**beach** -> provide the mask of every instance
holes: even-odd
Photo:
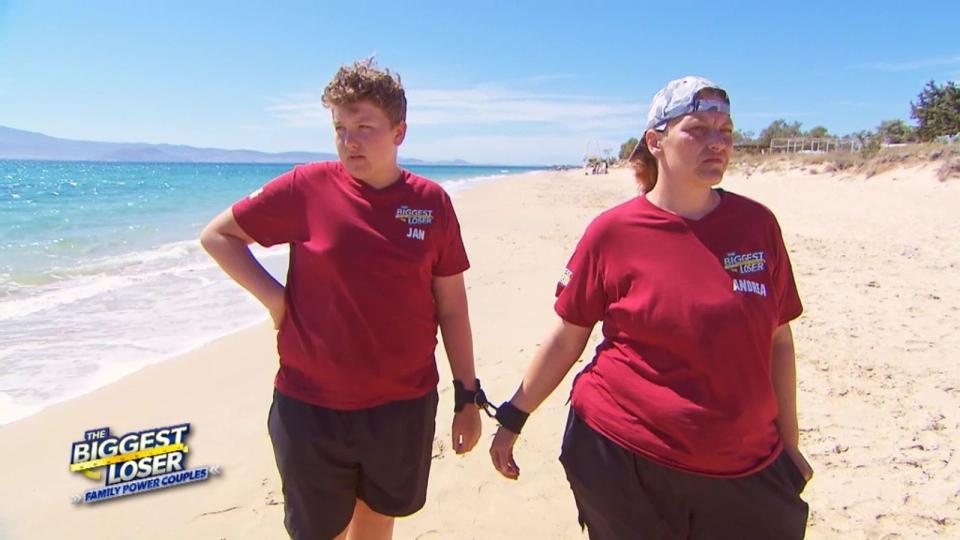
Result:
[[[870,178],[788,168],[760,173],[729,172],[721,187],[756,199],[774,211],[781,226],[806,311],[793,325],[797,354],[801,448],[816,471],[803,496],[811,504],[807,538],[919,538],[956,536],[960,517],[960,368],[960,181],[939,181],[930,165],[895,169]],[[0,442],[6,467],[0,499],[0,539],[67,538],[285,538],[280,484],[265,425],[277,362],[273,329],[262,323],[168,360],[147,366],[113,383],[0,428]],[[609,175],[585,176],[581,170],[531,173],[496,179],[456,192],[454,198],[472,268],[466,273],[478,374],[489,397],[495,404],[510,397],[538,345],[557,320],[552,308],[555,285],[586,224],[598,213],[637,194],[630,171],[612,168]],[[598,326],[582,358],[557,390],[530,418],[515,451],[522,474],[516,483],[502,478],[491,468],[487,451],[496,424],[485,417],[483,438],[471,455],[455,456],[449,442],[453,400],[450,374],[442,347],[438,348],[440,404],[427,505],[418,514],[397,521],[395,539],[584,538],[558,455],[572,377],[589,361],[600,334]],[[190,422],[188,466],[219,466],[219,474],[195,484],[93,504],[72,504],[71,497],[103,485],[68,470],[71,445],[88,430],[106,426],[118,434]]]

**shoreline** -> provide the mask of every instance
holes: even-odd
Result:
[[[772,209],[781,224],[806,312],[795,324],[802,449],[817,472],[803,496],[811,504],[808,538],[945,537],[955,532],[960,519],[960,462],[953,451],[960,442],[960,367],[948,361],[960,352],[960,250],[950,231],[960,230],[960,182],[937,182],[929,168],[910,168],[867,179],[783,171],[727,177],[720,186],[755,199]],[[16,488],[0,493],[0,538],[52,537],[97,538],[117,536],[207,538],[284,538],[280,486],[265,426],[277,361],[271,326],[263,322],[137,372],[93,392],[50,407],[26,419],[0,427],[0,441],[13,467],[5,481]],[[584,176],[581,170],[512,177],[510,181],[486,183],[462,192],[454,200],[472,267],[466,274],[478,374],[492,402],[505,400],[519,382],[532,354],[557,318],[552,311],[554,285],[587,223],[598,213],[636,194],[628,170],[612,169],[608,176]],[[458,458],[449,449],[452,390],[443,348],[437,350],[440,401],[427,506],[415,515],[397,521],[395,538],[584,538],[558,456],[571,379],[590,359],[600,334],[598,325],[579,364],[530,419],[516,448],[521,480],[508,482],[492,471],[486,451],[495,425],[485,418],[481,441],[472,453]],[[184,422],[193,423],[187,466],[220,465],[224,473],[208,481],[90,506],[73,506],[70,497],[100,484],[66,470],[70,446],[89,429],[106,426],[119,433]]]
[[[152,365],[165,362],[196,350],[214,341],[255,326],[268,319],[269,315],[259,308],[254,315],[248,304],[241,309],[245,314],[241,323],[233,325],[226,324],[189,337],[187,344],[168,348],[145,355],[136,351],[109,349],[96,351],[98,373],[87,379],[82,379],[78,385],[40,403],[24,404],[4,395],[0,403],[0,428],[31,417],[51,407],[99,390]],[[237,288],[233,290],[228,279],[202,251],[196,238],[175,240],[149,249],[125,253],[93,261],[105,266],[115,259],[121,260],[138,259],[137,254],[148,254],[168,251],[172,248],[202,253],[202,263],[210,267],[197,271],[206,274],[213,274],[213,279],[229,289],[228,294],[245,300],[247,293]],[[444,181],[444,185],[452,197],[458,197],[464,192],[489,183],[530,174],[537,174],[543,171],[537,170],[512,174],[497,174]],[[281,283],[285,280],[286,258],[284,248],[276,248],[268,251],[262,247],[256,252],[261,259],[269,261],[268,268]],[[121,274],[99,276],[100,279],[128,279]],[[33,299],[29,298],[10,300],[14,305]],[[34,306],[34,311],[52,309],[57,307]],[[108,343],[119,336],[105,337],[104,341]],[[213,311],[210,316],[215,318],[224,315]],[[174,313],[162,314],[165,319]]]
[[[0,415],[0,429],[25,421],[52,408],[99,391],[110,386],[118,383],[144,369],[194,353],[218,341],[240,335],[256,327],[266,323],[270,315],[265,315],[261,319],[241,326],[235,329],[231,329],[203,338],[202,342],[190,345],[184,349],[173,351],[151,359],[128,370],[118,370],[100,380],[88,387],[81,388],[74,393],[70,393],[53,401],[34,406],[24,406],[13,404],[11,401],[9,406],[14,410],[30,411],[25,414],[17,416],[14,414],[10,415],[11,420],[6,420]]]

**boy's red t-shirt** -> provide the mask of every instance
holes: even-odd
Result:
[[[380,191],[351,177],[339,161],[301,165],[278,177],[232,207],[234,217],[243,230],[261,245],[290,244],[290,258],[285,294],[286,312],[278,333],[280,367],[275,380],[276,388],[285,395],[324,407],[347,410],[371,407],[392,401],[418,398],[438,384],[435,354],[437,327],[432,282],[434,276],[451,276],[469,268],[456,217],[448,194],[437,184],[403,169],[399,180]]]

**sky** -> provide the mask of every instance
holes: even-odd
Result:
[[[884,119],[910,119],[910,104],[928,81],[960,81],[960,2],[780,2],[615,2],[551,1],[418,2],[150,1],[88,1],[0,0],[0,125],[64,138],[118,142],[143,142],[268,151],[335,151],[329,113],[319,103],[323,89],[340,65],[375,54],[379,64],[400,74],[409,99],[408,135],[400,150],[401,157],[431,160],[454,159],[505,165],[579,163],[586,155],[615,154],[629,137],[639,135],[650,99],[668,80],[687,75],[706,76],[729,91],[736,128],[757,134],[775,119],[801,123],[806,130],[819,125],[838,135],[876,127]]]

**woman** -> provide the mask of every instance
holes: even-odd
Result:
[[[731,157],[733,126],[727,93],[714,83],[696,76],[670,81],[652,100],[643,137],[631,157],[643,194],[600,215],[585,231],[559,283],[555,308],[561,321],[533,360],[519,389],[497,416],[501,424],[490,449],[495,468],[510,479],[519,475],[511,450],[526,418],[556,387],[583,351],[595,322],[603,321],[603,338],[592,361],[575,379],[561,457],[580,515],[591,539],[652,538],[803,538],[808,508],[799,495],[813,472],[798,449],[795,360],[790,323],[802,310],[777,222],[769,209],[744,197],[717,188]]]

